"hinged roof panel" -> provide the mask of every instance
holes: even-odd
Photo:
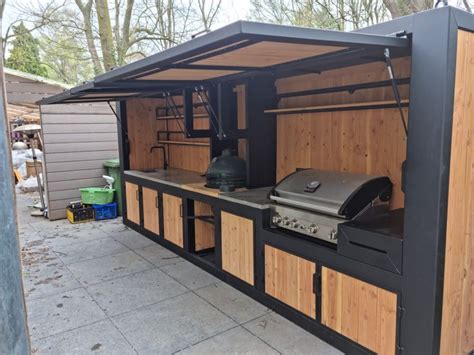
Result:
[[[104,101],[124,100],[131,97],[152,96],[160,92],[214,82],[220,82],[269,73],[276,75],[283,73],[291,74],[303,70],[320,71],[381,60],[385,48],[390,49],[394,57],[408,55],[411,47],[409,38],[323,30],[243,21],[239,21],[159,53],[100,75],[91,82],[72,89],[64,93],[42,100],[41,104],[54,103]]]

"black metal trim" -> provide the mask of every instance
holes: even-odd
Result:
[[[283,98],[316,95],[332,93],[339,92],[347,92],[351,94],[359,90],[387,87],[392,85],[392,80],[382,80],[384,81],[379,81],[362,83],[354,84],[323,88],[290,92],[283,93],[276,95],[279,99]],[[410,81],[410,78],[401,78],[397,80],[397,85],[409,85]]]

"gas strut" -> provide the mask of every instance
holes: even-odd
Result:
[[[195,87],[195,90],[199,98],[199,99],[205,108],[208,114],[210,122],[220,141],[224,138],[226,138],[226,134],[223,132],[222,128],[222,124],[219,119],[209,102],[209,99],[205,91],[203,86],[201,86],[200,89],[197,87]],[[218,127],[216,127],[216,122],[215,124],[214,119],[217,123]]]
[[[385,48],[384,53],[385,60],[390,79],[391,80],[392,88],[394,95],[400,114],[401,119],[405,133],[405,136],[408,136],[408,131],[406,121],[404,115],[397,83],[394,73],[390,55],[390,52],[388,48]]]

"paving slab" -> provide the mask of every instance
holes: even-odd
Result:
[[[173,278],[191,290],[195,290],[215,283],[219,281],[219,280],[210,274],[191,263],[187,261],[183,261],[171,265],[161,266],[160,269]]]
[[[243,325],[249,331],[283,354],[293,354],[298,355],[302,354],[325,355],[340,355],[344,354],[315,336],[304,330],[288,320],[273,312]]]
[[[77,243],[70,244],[52,245],[51,248],[66,265],[103,256],[121,253],[129,250],[127,247],[111,238],[106,237],[100,239]]]
[[[97,228],[111,235],[118,232],[131,230],[131,229],[124,225],[121,217],[118,218],[113,220],[97,221],[94,224]]]
[[[32,300],[27,303],[28,319],[30,335],[32,339],[39,339],[77,328],[81,326],[87,325],[106,318],[105,314],[82,287],[74,290],[39,299]]]
[[[108,233],[112,238],[126,246],[131,249],[138,249],[153,245],[157,244],[156,243],[133,230],[126,230],[120,232],[112,233]]]
[[[218,282],[202,288],[196,291],[197,294],[216,307],[235,321],[240,324],[244,323],[270,312],[270,309],[252,299],[246,295],[232,287],[222,282]]]
[[[47,244],[55,247],[60,246],[67,245],[89,241],[95,240],[108,237],[107,233],[106,233],[99,229],[92,226],[88,226],[87,224],[81,224],[79,229],[76,225],[72,229],[68,228],[59,230],[47,230],[40,232],[44,237]]]
[[[278,352],[250,333],[242,327],[237,327],[217,335],[185,349],[177,353],[181,355],[216,354],[242,354],[253,355],[278,354]]]
[[[113,317],[112,320],[136,350],[140,354],[170,354],[236,326],[236,323],[193,293],[187,293],[129,313]]]
[[[48,355],[62,355],[66,354],[70,355],[89,354],[102,353],[100,354],[120,355],[137,354],[131,346],[115,327],[110,320],[103,320],[90,325],[84,326],[80,328],[68,331],[36,341],[32,342],[32,350],[39,355],[43,354]]]
[[[60,259],[55,259],[46,264],[26,267],[23,268],[23,276],[25,296],[28,300],[48,296],[81,287],[81,285],[63,263]]]
[[[69,269],[78,280],[84,285],[90,285],[129,275],[135,273],[149,269],[154,268],[153,264],[150,263],[132,251],[102,257],[72,264],[68,266]]]
[[[149,305],[168,298],[177,296],[184,293],[189,292],[187,289],[161,271],[155,268],[141,272],[88,287],[88,293],[92,296],[107,315],[111,316],[116,315]]]
[[[157,244],[154,244],[147,247],[139,249],[133,250],[138,254],[156,266],[162,266],[174,264],[185,260],[183,258]]]

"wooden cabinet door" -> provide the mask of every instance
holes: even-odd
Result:
[[[142,203],[144,222],[144,228],[158,235],[160,234],[159,225],[159,212],[158,195],[158,191],[144,187],[142,189]]]
[[[129,182],[125,182],[126,201],[127,219],[132,222],[139,225],[140,223],[140,212],[139,193],[139,189],[138,185]]]
[[[379,354],[394,354],[396,349],[397,301],[396,294],[322,266],[322,306],[321,323],[369,349]]]
[[[225,212],[221,212],[221,239],[222,269],[254,286],[254,231],[253,220],[248,219]]]
[[[316,271],[316,263],[267,245],[264,246],[265,265],[265,292],[310,317],[316,319],[316,297],[313,286],[314,275]]]
[[[163,212],[164,234],[164,239],[165,239],[181,247],[184,245],[183,240],[183,229],[182,198],[164,193],[163,194]]]

